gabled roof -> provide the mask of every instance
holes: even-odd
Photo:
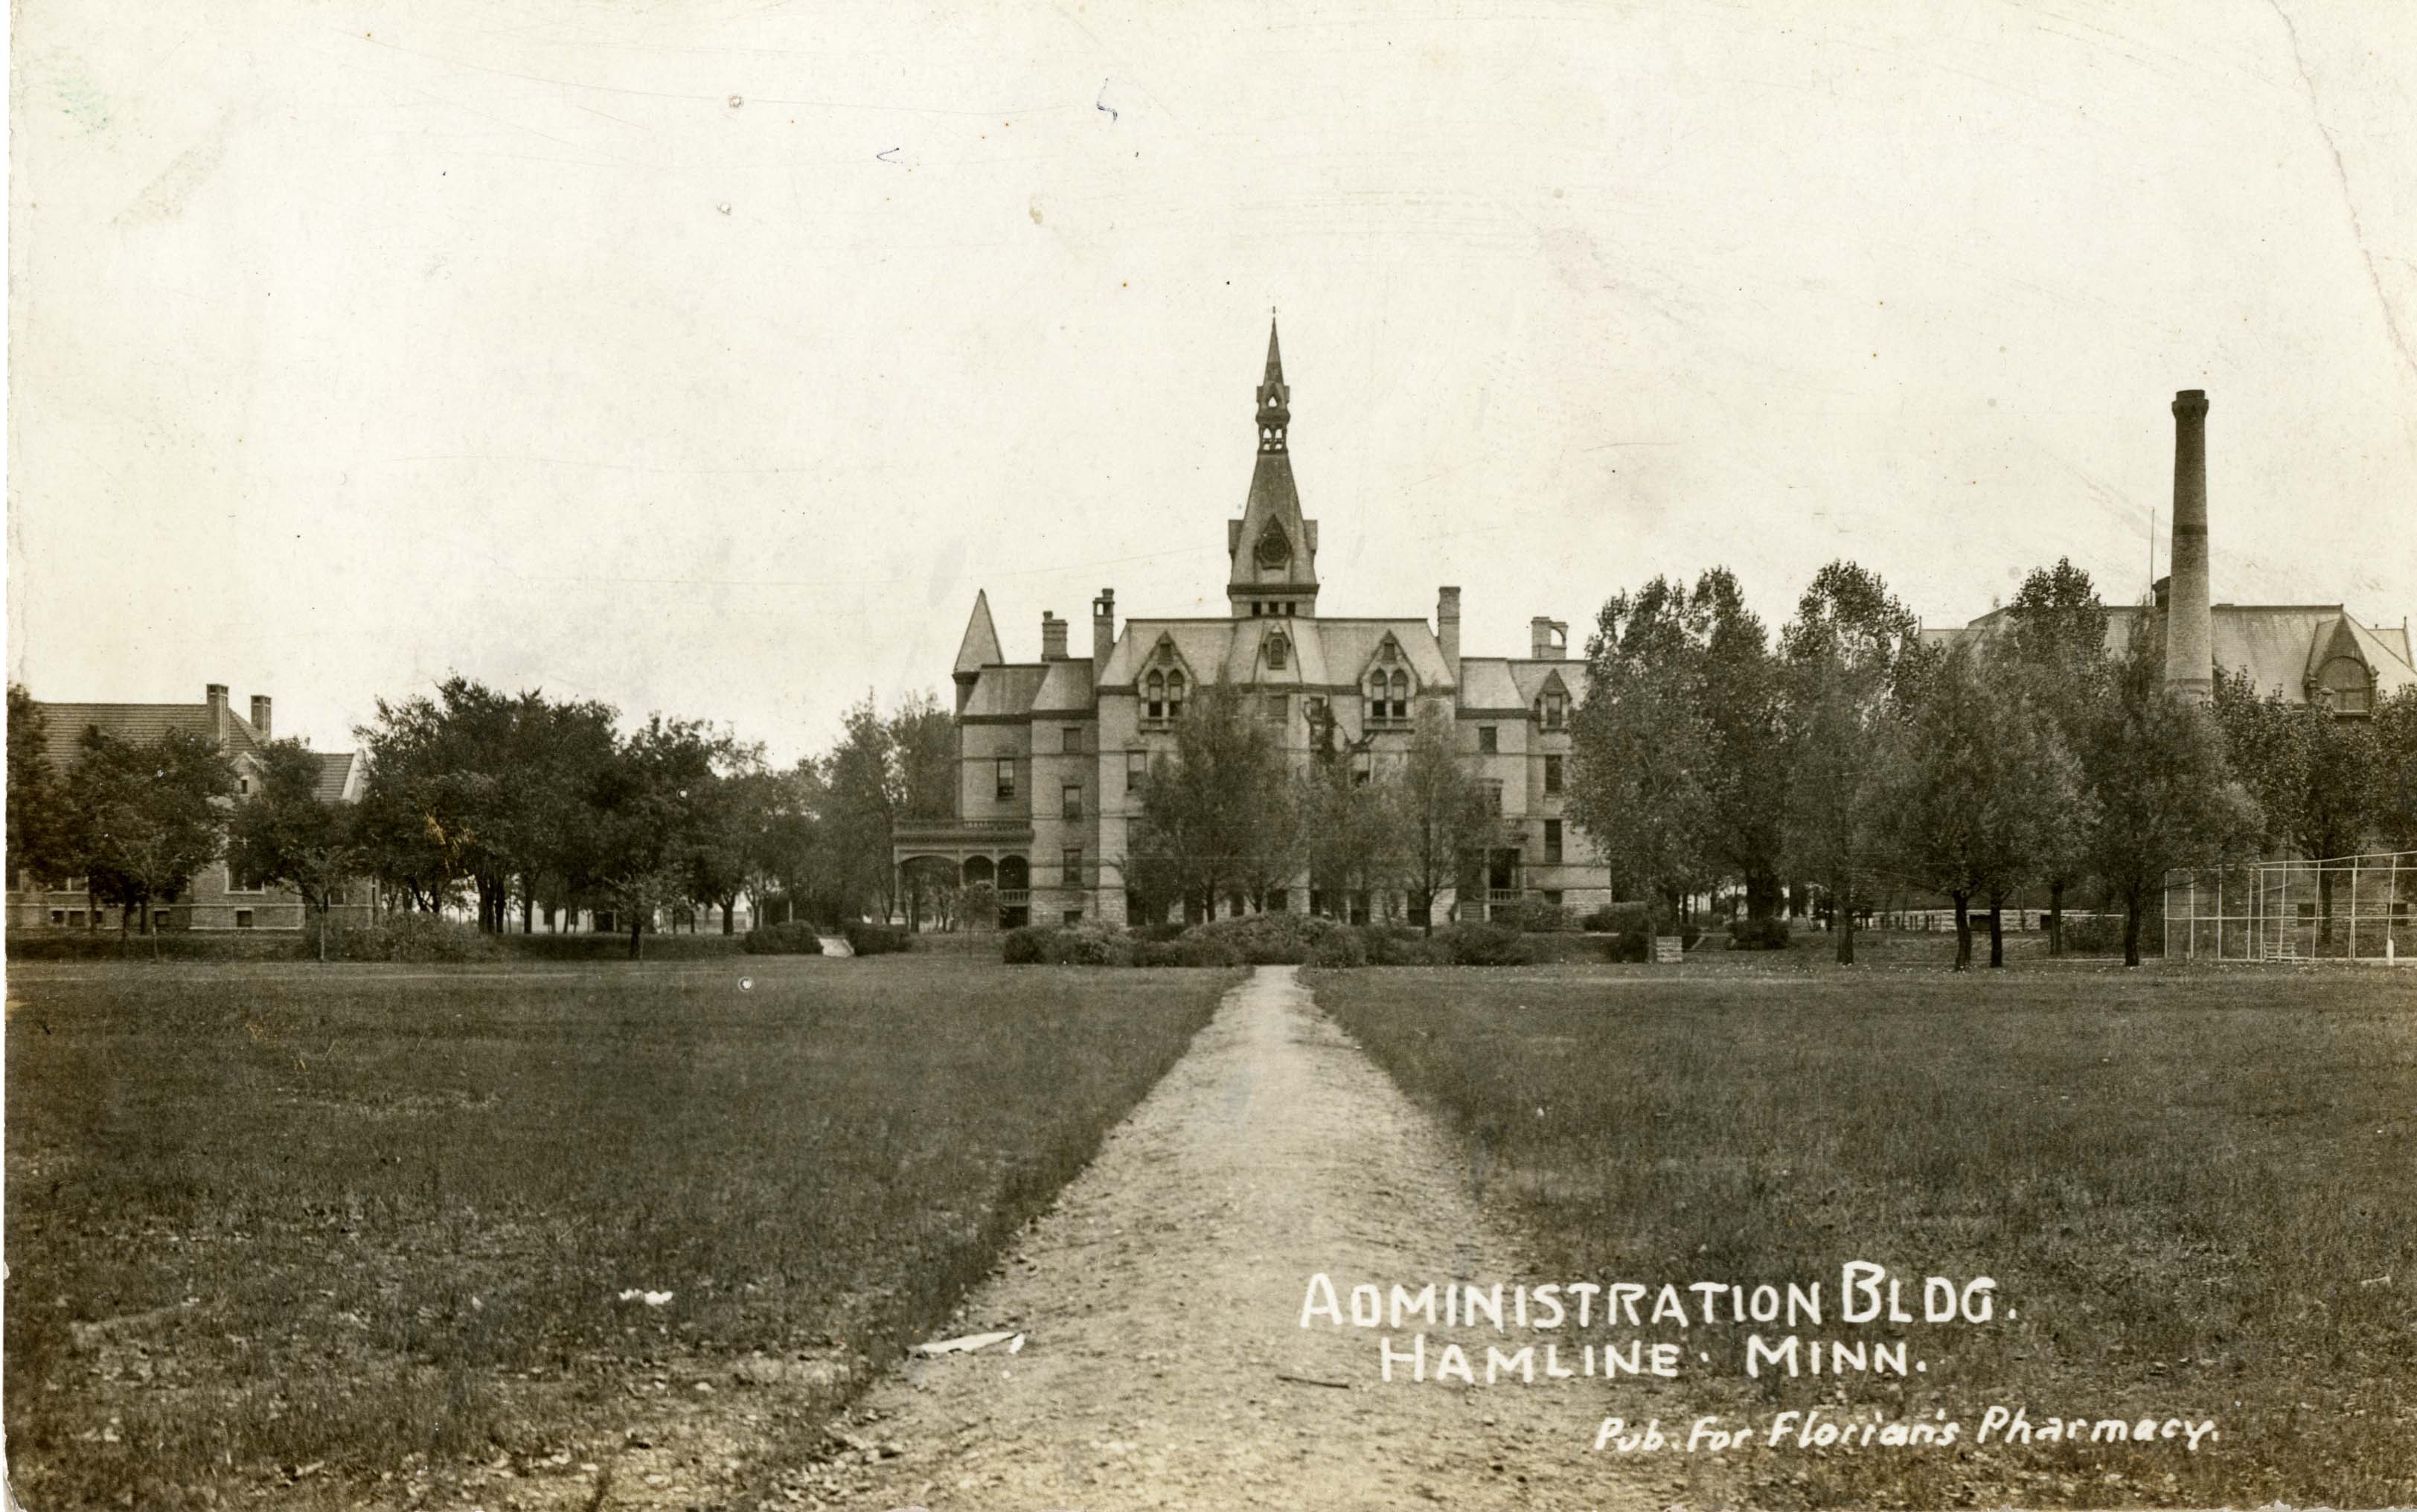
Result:
[[[1088,714],[1095,709],[1091,658],[1084,658],[1045,662],[1042,678],[1034,695],[1032,708],[1036,714],[1046,713]]]
[[[249,721],[226,707],[216,721],[209,703],[66,703],[37,702],[47,721],[46,752],[55,769],[63,773],[80,759],[80,744],[86,729],[96,727],[116,738],[137,743],[154,740],[174,730],[216,739],[231,758],[248,756],[263,743]]]
[[[1330,678],[1338,683],[1358,682],[1365,673],[1388,635],[1399,645],[1409,670],[1422,690],[1452,688],[1454,680],[1431,627],[1421,619],[1320,619],[1316,621]]]
[[[1523,695],[1507,658],[1475,658],[1463,656],[1459,703],[1462,708],[1512,710],[1527,708],[1528,700]]]
[[[1513,659],[1506,664],[1520,695],[1523,705],[1532,707],[1543,693],[1556,688],[1573,702],[1582,697],[1588,685],[1585,662],[1566,659],[1552,660]]]
[[[2404,687],[2417,686],[2417,668],[2411,667],[2405,628],[2367,627],[2348,614],[2341,604],[2288,605],[2241,605],[2219,603],[2210,607],[2212,667],[2227,673],[2246,673],[2257,693],[2279,692],[2287,703],[2305,703],[2307,684],[2327,659],[2346,648],[2365,663],[2374,675],[2377,696],[2385,697]],[[1923,642],[1943,647],[1994,634],[2010,622],[2010,612],[2001,607],[1960,627],[1923,628]],[[2111,655],[2125,651],[2143,617],[2143,605],[2119,605],[2106,607],[2106,648]]]
[[[967,717],[1020,716],[1029,714],[1048,669],[1048,664],[988,665],[977,673],[973,690],[963,712]]]
[[[361,764],[356,753],[317,753],[319,770],[315,794],[324,803],[357,800],[359,795]]]
[[[1005,659],[987,602],[986,591],[978,590],[977,597],[954,664],[953,675],[964,676],[978,673],[981,668],[1004,663]]]

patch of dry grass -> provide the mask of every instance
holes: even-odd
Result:
[[[557,1453],[613,1406],[751,1361],[826,1383],[830,1402],[948,1312],[1188,1044],[1232,974],[1004,972],[989,961],[910,956],[866,962],[754,957],[705,966],[16,966],[9,975],[6,1414],[14,1485],[30,1504],[199,1504],[304,1466],[316,1468],[280,1498],[339,1498],[382,1473],[443,1480],[448,1467]],[[618,1298],[632,1287],[674,1293],[660,1308]]]
[[[1847,973],[1805,962],[1727,960],[1673,969],[1573,967],[1514,972],[1317,973],[1318,998],[1410,1093],[1461,1130],[1481,1188],[1522,1217],[1553,1278],[1823,1282],[1833,1298],[1842,1262],[1865,1258],[1904,1273],[1996,1277],[2001,1321],[1990,1326],[1905,1330],[1930,1372],[1908,1381],[1691,1379],[1655,1408],[1668,1417],[1843,1401],[1894,1416],[1943,1407],[1970,1420],[1997,1400],[2104,1415],[2179,1413],[2219,1419],[2222,1443],[2197,1455],[2094,1446],[1882,1455],[1788,1453],[1726,1461],[1697,1491],[1768,1504],[2407,1504],[2417,1501],[2417,979],[2373,971],[2110,970],[2063,964],[1957,977],[1934,969]]]

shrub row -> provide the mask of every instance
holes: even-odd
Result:
[[[789,921],[750,930],[742,938],[742,950],[751,954],[822,955],[823,946],[819,933],[810,925],[801,921]]]
[[[859,956],[871,956],[909,951],[913,946],[913,933],[905,927],[858,921],[844,924],[842,931],[853,953]]]
[[[1311,915],[1276,914],[1210,921],[1170,935],[1163,925],[1128,932],[1107,925],[1031,926],[1008,932],[1002,939],[1002,960],[1009,964],[1139,966],[1228,966],[1247,964],[1302,964],[1338,969],[1372,965],[1509,965],[1532,963],[1539,954],[1519,930],[1505,925],[1475,923],[1455,925],[1427,936],[1410,929],[1380,926],[1355,927]]]

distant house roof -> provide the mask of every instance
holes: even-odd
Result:
[[[264,743],[249,722],[227,706],[206,703],[71,703],[37,702],[47,721],[46,752],[58,771],[65,771],[79,761],[81,741],[87,728],[99,728],[103,733],[132,742],[152,741],[173,731],[201,735],[217,741],[231,757],[249,754]]]
[[[214,738],[230,759],[248,764],[268,743],[256,727],[228,703],[76,703],[35,702],[46,721],[45,751],[56,770],[65,773],[81,760],[81,743],[86,729],[97,728],[114,737],[134,743],[152,741],[173,731]],[[357,800],[366,768],[357,752],[314,753],[319,765],[316,794],[324,802]]]
[[[2345,652],[2366,665],[2379,699],[2417,684],[2417,666],[2412,666],[2408,627],[2370,627],[2358,622],[2342,605],[2240,605],[2218,603],[2211,608],[2212,662],[2216,670],[2228,673],[2246,673],[2260,694],[2278,691],[2288,703],[2306,703],[2309,687],[2325,662]],[[1988,637],[2005,627],[2011,612],[2001,607],[1961,627],[1923,628],[1924,643],[1942,647]],[[2106,607],[2106,648],[2111,654],[2123,651],[2152,607],[2124,605]]]
[[[356,752],[317,753],[319,768],[316,796],[323,802],[356,801],[358,797],[363,766]]]

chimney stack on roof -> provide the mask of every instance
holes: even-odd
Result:
[[[251,723],[261,739],[267,740],[272,738],[272,700],[266,695],[253,695],[251,699]]]
[[[2212,651],[2204,422],[2209,407],[2204,390],[2180,390],[2169,407],[2177,422],[2170,560],[2171,575],[2166,619],[2166,685],[2189,703],[2204,703],[2212,696]]]
[[[1457,585],[1439,586],[1437,614],[1437,640],[1452,679],[1456,683],[1460,680],[1461,650],[1461,589]]]
[[[229,689],[227,684],[210,683],[205,686],[205,703],[214,716],[226,709],[229,702]]]
[[[1568,640],[1568,623],[1540,616],[1531,619],[1531,660],[1561,660],[1566,658]]]
[[[1042,636],[1042,658],[1044,661],[1056,661],[1068,659],[1068,624],[1055,615],[1054,612],[1044,611],[1041,628]]]
[[[1095,675],[1105,668],[1115,643],[1115,600],[1113,588],[1102,588],[1093,602],[1092,644]]]

